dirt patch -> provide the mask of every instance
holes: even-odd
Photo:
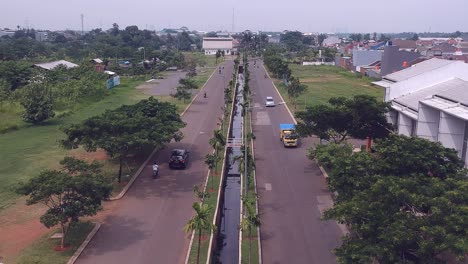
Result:
[[[313,83],[329,81],[334,81],[344,79],[340,77],[323,76],[319,76],[321,77],[309,78],[302,78],[300,79],[301,83]]]
[[[70,250],[70,246],[64,245],[64,247],[61,247],[61,245],[58,245],[53,248],[53,249],[58,252],[64,252],[68,250],[69,248]]]
[[[41,205],[27,206],[24,198],[20,198],[16,204],[3,211],[0,215],[0,236],[1,240],[0,247],[0,256],[4,257],[3,261],[6,263],[13,263],[21,251],[45,234],[50,231],[39,222],[39,217],[43,214],[45,207]]]
[[[69,154],[74,157],[78,159],[84,160],[88,162],[97,161],[102,161],[107,160],[110,158],[106,151],[102,149],[98,149],[97,151],[93,152],[87,152],[82,149],[76,149],[70,151]]]

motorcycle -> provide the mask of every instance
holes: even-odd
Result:
[[[157,178],[158,176],[159,170],[159,166],[156,164],[155,163],[152,167],[153,171],[153,178]]]

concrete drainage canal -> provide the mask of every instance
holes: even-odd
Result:
[[[231,127],[229,134],[228,144],[225,168],[223,190],[218,214],[220,217],[218,224],[216,243],[213,256],[213,263],[220,263],[227,264],[239,262],[239,231],[241,208],[241,173],[239,170],[239,158],[235,158],[244,155],[241,149],[243,137],[243,121],[242,113],[243,93],[244,79],[242,70],[242,66],[239,67],[238,84],[236,90],[236,95],[234,105]]]

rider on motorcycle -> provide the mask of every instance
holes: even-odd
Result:
[[[157,166],[156,160],[152,166],[153,174],[154,177],[157,177],[158,176],[159,166],[158,164]]]

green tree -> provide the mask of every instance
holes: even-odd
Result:
[[[49,87],[42,83],[32,83],[25,87],[22,91],[22,97],[20,101],[21,105],[26,109],[23,115],[23,121],[31,123],[36,124],[41,122],[47,119],[55,116],[53,109],[53,100],[51,92]]]
[[[71,223],[78,222],[80,217],[95,215],[98,211],[102,209],[101,202],[109,197],[112,189],[101,174],[101,166],[96,163],[89,164],[83,161],[70,157],[66,157],[61,161],[62,167],[60,170],[47,170],[40,173],[25,183],[23,183],[15,190],[22,195],[29,196],[26,201],[27,205],[42,203],[48,207],[47,211],[40,218],[40,222],[49,228],[59,224],[62,230],[62,234],[61,247],[64,248],[64,241],[68,230]]]
[[[217,169],[217,164],[220,160],[220,157],[215,153],[211,153],[213,154],[207,154],[205,157],[205,164],[207,164],[211,172],[214,168],[216,174],[217,172],[216,167]],[[213,176],[211,176],[211,182],[210,180],[211,185],[211,189],[214,189],[213,182]]]
[[[226,145],[226,139],[224,135],[222,130],[221,130],[218,129],[213,131],[213,136],[209,141],[209,143],[215,151],[217,157],[220,150],[220,149]]]
[[[326,34],[319,34],[317,37],[319,46],[321,47],[323,45],[323,41],[328,37]]]
[[[190,233],[195,231],[198,232],[197,258],[197,264],[201,263],[200,262],[200,251],[202,232],[207,231],[208,232],[215,229],[215,225],[211,224],[209,217],[211,208],[206,204],[202,205],[196,202],[191,206],[195,211],[195,215],[190,219],[184,229],[186,233]]]
[[[350,35],[349,38],[356,42],[360,42],[362,39],[362,34],[358,33],[356,33],[358,34],[354,33]]]
[[[11,91],[13,91],[21,87],[26,85],[31,77],[32,73],[31,64],[25,62],[9,61],[0,61],[0,78],[7,82]]]
[[[99,148],[106,150],[112,158],[119,158],[119,170],[118,181],[121,182],[122,166],[122,160],[130,153],[134,153],[141,150],[146,147],[161,147],[173,139],[177,141],[181,139],[183,134],[178,130],[185,125],[177,112],[175,105],[165,102],[161,102],[151,96],[149,99],[143,100],[133,105],[124,105],[114,110],[109,110],[99,116],[95,116],[87,119],[81,123],[72,125],[64,129],[67,138],[60,142],[65,148],[77,148],[82,145],[86,151],[95,151]]]
[[[300,50],[304,48],[303,41],[304,38],[302,32],[296,31],[288,31],[283,34],[281,34],[280,39],[280,43],[284,44],[288,50],[288,51],[292,51],[295,52]]]
[[[6,81],[0,79],[0,108],[3,106],[3,102],[6,101],[10,98],[11,94],[11,89],[10,91],[9,86]]]
[[[342,153],[340,158],[334,159],[329,179],[329,189],[338,193],[334,207],[325,212],[325,220],[334,219],[351,227],[351,233],[346,236],[341,246],[335,251],[340,263],[368,263],[374,261],[378,263],[438,263],[443,262],[437,257],[443,252],[449,252],[462,259],[468,251],[467,244],[468,216],[466,187],[468,186],[467,173],[455,150],[445,148],[439,143],[419,138],[393,135],[377,142],[375,146],[375,153]],[[323,155],[316,155],[320,162]]]
[[[377,101],[374,97],[363,95],[357,95],[350,99],[342,98],[344,97],[332,98],[329,100],[329,104],[307,107],[306,111],[298,112],[296,115],[300,120],[297,127],[299,135],[305,136],[316,135],[323,139],[332,140],[337,144],[345,140],[350,136],[361,139],[384,138],[390,133],[392,126],[387,121],[385,115],[388,111],[389,107],[387,103]],[[370,148],[370,142],[367,147]]]
[[[419,38],[418,34],[414,33],[411,39],[412,40],[416,41],[420,39]]]
[[[176,88],[176,92],[173,96],[178,99],[184,101],[191,98],[192,94],[191,90],[194,89],[198,88],[197,87],[193,79],[189,78],[183,78],[179,80],[179,84],[181,84]]]
[[[364,33],[363,40],[368,41],[371,39],[370,33],[366,33],[365,35]]]
[[[288,97],[293,100],[294,108],[295,109],[296,109],[297,103],[297,98],[307,90],[307,86],[303,84],[301,84],[299,78],[295,77],[290,77],[289,82],[290,80],[288,87],[287,85],[287,89]]]
[[[384,34],[380,34],[379,42],[380,41],[389,41],[390,39],[390,37]]]

